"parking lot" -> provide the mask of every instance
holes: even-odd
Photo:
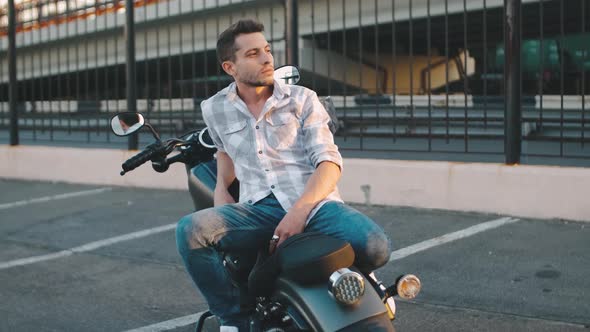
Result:
[[[173,228],[176,221],[191,210],[192,202],[187,192],[115,187],[103,187],[42,182],[0,180],[0,322],[0,331],[124,331],[135,329],[142,331],[193,331],[195,315],[207,309],[207,305],[190,281],[176,252]],[[398,316],[394,324],[397,331],[590,331],[590,223],[559,220],[533,220],[508,216],[395,207],[354,205],[380,223],[394,242],[392,261],[376,272],[380,279],[390,283],[401,273],[415,273],[422,279],[423,292],[413,301],[398,301]]]

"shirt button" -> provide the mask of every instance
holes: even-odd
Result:
[[[259,129],[259,126],[258,125],[254,128]]]
[[[252,201],[253,200],[248,200],[248,204],[249,202],[251,205]]]
[[[266,173],[267,172],[271,171],[269,169],[265,169]]]
[[[260,151],[258,151],[259,154],[263,154],[262,153],[261,149]]]
[[[275,186],[273,185],[271,185],[271,189],[275,189]]]

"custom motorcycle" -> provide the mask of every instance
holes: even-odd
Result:
[[[323,234],[306,232],[289,238],[270,256],[264,249],[259,252],[222,252],[223,262],[241,295],[240,305],[250,313],[250,332],[313,331],[395,331],[392,322],[396,315],[395,296],[411,299],[419,293],[421,286],[419,278],[412,274],[400,275],[392,286],[386,287],[372,274],[363,273],[354,266],[355,253],[349,243]],[[213,207],[213,193],[216,182],[215,148],[206,128],[195,129],[178,137],[162,140],[156,130],[140,113],[125,112],[115,115],[111,120],[111,128],[117,136],[131,135],[142,128],[148,128],[156,140],[133,157],[123,163],[121,176],[150,161],[153,169],[158,172],[166,172],[171,164],[179,162],[186,165],[189,189],[196,210]],[[296,85],[300,77],[298,69],[293,66],[284,66],[275,69],[275,79]],[[205,312],[197,322],[196,331],[219,331],[216,318],[209,312]],[[332,119],[331,129],[334,133],[338,127],[333,105],[328,97],[321,100]],[[228,188],[237,202],[239,186],[237,180]]]

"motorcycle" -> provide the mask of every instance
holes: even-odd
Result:
[[[422,288],[419,278],[412,274],[400,275],[392,286],[386,287],[376,278],[374,273],[363,273],[354,266],[354,251],[347,242],[323,234],[307,232],[290,237],[271,256],[264,249],[259,252],[222,252],[223,262],[236,287],[240,290],[240,305],[250,313],[250,332],[313,331],[395,331],[392,322],[395,318],[396,310],[394,297],[413,299]],[[156,172],[166,172],[171,164],[179,162],[186,164],[189,189],[196,211],[213,206],[213,194],[217,176],[215,154],[216,150],[206,128],[196,129],[178,137],[162,140],[153,126],[147,122],[141,113],[126,112],[115,115],[111,120],[111,129],[117,136],[127,136],[145,127],[149,129],[156,140],[139,153],[122,164],[121,176],[149,161]],[[275,78],[289,84],[296,84],[300,77],[298,69],[293,66],[283,66],[275,69]],[[196,327],[197,332],[219,330],[216,318],[208,311],[201,315]],[[332,120],[329,128],[334,132],[338,129],[338,124],[333,105],[328,97],[322,100]],[[239,184],[237,179],[228,189],[238,202]]]

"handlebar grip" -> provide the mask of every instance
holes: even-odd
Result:
[[[147,148],[131,158],[126,161],[122,164],[122,170],[121,175],[123,175],[127,172],[131,171],[145,163],[153,158],[157,151],[154,147],[148,146]]]

